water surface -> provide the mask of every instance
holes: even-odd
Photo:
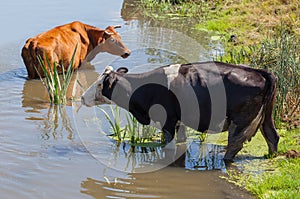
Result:
[[[157,28],[152,28],[153,24],[142,19],[132,19],[130,10],[122,8],[123,2],[119,0],[115,1],[68,1],[64,0],[44,1],[33,0],[29,1],[12,0],[1,3],[0,12],[0,20],[6,31],[1,31],[0,44],[0,108],[1,112],[0,123],[0,190],[1,198],[167,198],[251,198],[248,194],[218,178],[224,171],[222,157],[224,146],[207,144],[203,145],[197,140],[190,140],[189,150],[170,166],[156,171],[144,173],[134,173],[112,169],[94,157],[87,149],[100,149],[102,153],[111,145],[115,149],[107,152],[111,153],[124,154],[123,148],[115,146],[113,141],[99,143],[95,146],[81,139],[85,132],[78,127],[74,106],[50,106],[46,92],[39,80],[27,80],[27,73],[20,55],[20,51],[27,38],[58,25],[78,20],[103,28],[109,25],[120,24],[124,27],[119,30],[125,43],[132,50],[132,54],[127,60],[106,54],[100,54],[91,64],[87,64],[78,71],[78,78],[86,89],[95,79],[108,63],[114,67],[127,66],[131,72],[142,72],[165,64],[185,62],[190,60],[199,61],[206,59],[205,50],[198,52],[187,44],[183,45],[182,41],[169,43],[171,36],[179,33],[166,31],[163,24],[154,24]],[[187,29],[185,34],[194,39],[198,37],[192,37],[192,30]],[[180,32],[183,28],[183,20],[176,30]],[[100,138],[96,134],[92,134],[92,141]],[[69,96],[74,91],[70,87]],[[82,90],[75,93],[78,97]],[[103,124],[106,133],[108,127]],[[77,81],[73,80],[72,85]]]

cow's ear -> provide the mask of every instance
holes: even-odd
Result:
[[[111,37],[112,34],[113,36],[113,33],[111,33],[105,30],[103,34],[103,41],[104,41]]]
[[[116,31],[115,31],[113,26],[108,26],[104,31],[104,35],[103,36],[104,40],[105,40],[112,36],[112,35],[116,34]]]
[[[126,74],[128,72],[128,68],[124,67],[120,67],[119,70],[118,68],[116,72],[122,74]]]
[[[111,74],[107,74],[106,79],[107,84],[108,82],[108,87],[111,88],[112,88],[112,87],[116,81],[117,80],[116,75],[115,73],[109,73]]]

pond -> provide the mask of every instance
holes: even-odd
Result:
[[[97,77],[103,70],[106,65],[111,65],[116,68],[123,66],[129,67],[129,72],[136,73],[146,71],[167,64],[209,60],[209,53],[206,49],[208,39],[205,33],[195,33],[185,18],[161,24],[146,20],[141,17],[132,16],[132,8],[129,1],[114,0],[116,1],[92,0],[84,2],[78,0],[70,1],[65,0],[41,1],[34,0],[28,1],[12,0],[1,3],[0,12],[1,25],[6,29],[1,31],[0,44],[0,108],[1,112],[0,125],[0,190],[1,198],[184,198],[252,198],[249,194],[226,182],[219,177],[226,170],[222,158],[224,154],[224,146],[207,143],[202,143],[197,139],[189,139],[187,144],[178,145],[174,160],[160,167],[156,167],[169,156],[167,152],[159,149],[156,154],[138,151],[131,154],[126,143],[118,145],[102,132],[109,132],[109,126],[97,108],[78,107],[78,97]],[[73,103],[66,106],[50,106],[46,91],[39,80],[27,80],[27,73],[19,52],[28,38],[58,25],[77,20],[103,28],[109,25],[119,24],[123,27],[119,31],[125,44],[133,51],[129,58],[124,59],[104,53],[99,55],[89,64],[82,66],[71,83],[68,96],[75,95]],[[78,87],[77,81],[83,84],[83,89]],[[150,165],[155,167],[146,167]]]

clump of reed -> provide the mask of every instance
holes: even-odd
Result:
[[[159,130],[152,126],[148,125],[144,125],[140,124],[137,120],[132,114],[128,112],[125,114],[126,120],[126,125],[122,125],[121,113],[121,109],[117,106],[111,106],[109,111],[107,111],[99,105],[98,107],[103,113],[110,126],[111,137],[115,140],[120,141],[118,142],[124,141],[128,141],[132,145],[141,146],[148,147],[146,146],[153,147],[160,146],[164,144],[164,140],[162,136],[164,134],[159,134]]]
[[[103,113],[107,121],[109,122],[110,126],[110,130],[112,134],[112,135],[115,139],[119,141],[124,140],[124,139],[126,135],[126,129],[122,127],[121,122],[121,111],[119,107],[117,106],[110,106],[110,111],[112,116],[104,109],[99,106],[98,106],[99,108]]]
[[[127,123],[125,127],[125,130],[128,135],[130,142],[132,145],[145,146],[152,146],[152,147],[156,146],[160,146],[164,144],[165,143],[162,132],[159,136],[159,130],[156,128],[152,126],[148,125],[144,125],[140,124],[137,120],[131,113],[127,113],[126,116]]]
[[[47,54],[45,53],[46,60],[46,64],[40,55],[37,58],[44,74],[45,75],[44,79],[43,77],[36,68],[35,68],[39,76],[42,83],[46,89],[48,93],[51,104],[66,104],[67,100],[67,95],[66,97],[68,87],[73,76],[74,71],[72,67],[73,66],[74,58],[77,49],[77,45],[74,51],[69,65],[65,71],[65,66],[61,65],[62,71],[61,79],[57,67],[59,66],[58,63],[54,62],[53,70]]]
[[[258,45],[253,45],[236,49],[235,48],[229,49],[229,56],[220,58],[220,60],[231,63],[240,64],[248,64],[252,67],[266,69],[274,73],[277,78],[277,85],[276,100],[274,112],[274,117],[277,124],[289,118],[288,120],[295,119],[299,116],[300,102],[300,48],[299,39],[293,35],[291,35],[287,29],[282,25],[273,35],[267,38]]]

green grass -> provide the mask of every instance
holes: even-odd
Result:
[[[66,72],[64,66],[61,66],[62,70],[62,72],[61,79],[57,68],[58,67],[58,63],[54,62],[54,65],[53,70],[47,54],[45,54],[46,60],[46,64],[40,55],[37,57],[40,65],[45,75],[45,78],[43,78],[39,71],[35,68],[39,76],[42,83],[46,89],[48,93],[50,102],[53,104],[66,104],[67,100],[67,96],[66,95],[68,87],[73,76],[74,71],[72,65],[73,67],[74,57],[77,49],[77,45],[74,51],[68,67]]]
[[[135,11],[142,13],[141,15],[158,20],[162,20],[166,18],[181,18],[188,17],[197,21],[195,27],[200,30],[206,30],[228,37],[233,34],[237,35],[241,41],[241,45],[245,45],[254,44],[261,41],[269,32],[271,32],[280,26],[280,22],[286,24],[290,32],[300,38],[300,2],[297,0],[286,1],[282,0],[269,0],[271,1],[253,0],[245,1],[241,0],[213,1],[191,0],[179,0],[175,3],[171,0],[137,0],[136,2],[138,9]]]
[[[275,162],[276,167],[279,168],[278,171],[270,172],[265,173],[260,176],[254,176],[249,178],[249,182],[246,186],[246,189],[250,191],[256,195],[260,198],[280,199],[285,198],[300,198],[300,159],[281,159]]]
[[[101,106],[97,106],[103,113],[107,122],[109,123],[110,129],[109,129],[111,138],[119,142],[129,142],[132,146],[145,147],[158,147],[166,145],[164,138],[164,134],[160,130],[153,126],[140,124],[134,116],[130,112],[126,112],[125,115],[126,121],[126,125],[122,124],[121,109],[117,106],[111,104],[109,111],[107,111],[103,108]],[[200,140],[200,142],[204,142],[207,137],[207,133],[202,133],[187,127],[187,134],[189,138],[195,138]]]
[[[153,0],[140,0],[139,5],[143,13],[143,16],[147,16],[151,18],[155,18],[160,19],[167,18],[188,17],[194,17],[202,14],[207,7],[206,4],[201,1],[181,1],[181,3],[173,4],[169,2],[171,1],[167,1],[161,0],[163,1]]]
[[[229,168],[226,175],[224,178],[230,182],[235,184],[251,192],[259,198],[268,199],[283,199],[281,198],[289,199],[300,198],[300,158],[291,159],[285,157],[286,151],[293,150],[300,151],[300,128],[291,130],[283,129],[279,130],[280,138],[278,153],[277,157],[262,159],[244,160],[244,162],[239,164],[240,169],[238,171],[234,168]],[[250,152],[252,155],[260,157],[264,155],[267,149],[263,136],[259,132],[252,140],[251,142],[246,144],[242,150],[238,155],[242,155]]]

